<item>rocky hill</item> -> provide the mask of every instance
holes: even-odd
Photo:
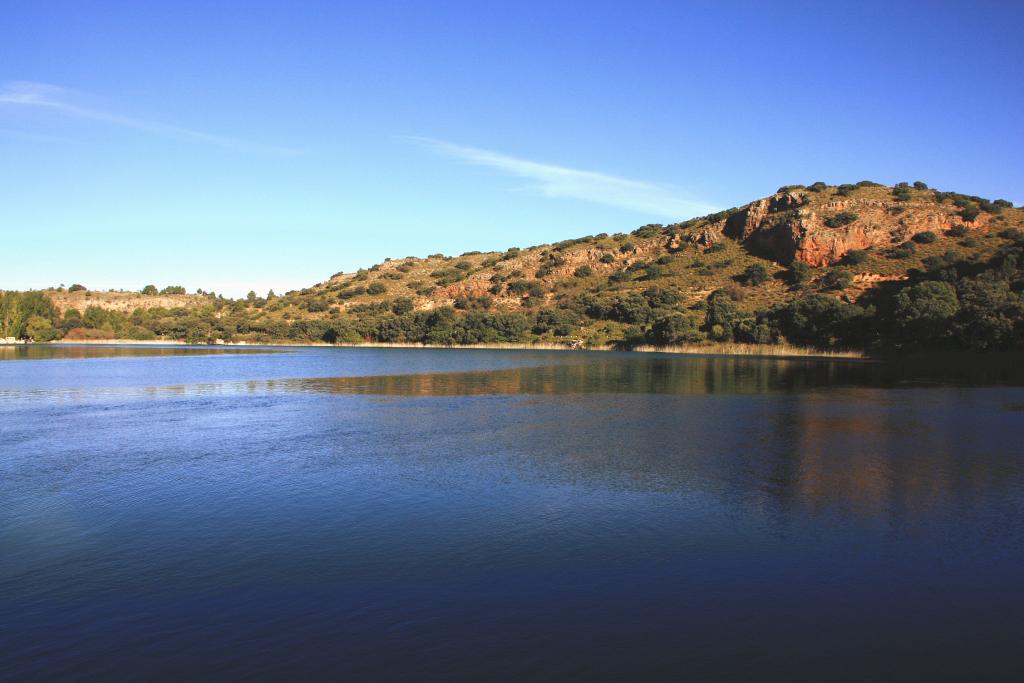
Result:
[[[1016,348],[1024,336],[1024,276],[1020,272],[1024,212],[1008,202],[933,190],[921,183],[885,186],[865,181],[855,184],[790,186],[741,207],[671,225],[646,225],[627,233],[596,235],[501,252],[395,258],[354,273],[338,273],[322,283],[283,295],[230,300],[212,295],[176,295],[170,298],[96,294],[72,302],[67,293],[50,292],[57,304],[56,333],[136,335],[202,340],[474,343],[490,341],[543,341],[578,346],[695,343],[711,340],[863,347],[938,345],[974,348]],[[83,317],[81,324],[61,318],[69,308]]]

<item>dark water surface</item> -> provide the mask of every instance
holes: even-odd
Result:
[[[1024,672],[1024,391],[1014,379],[952,366],[918,369],[905,364],[525,351],[332,349],[242,350],[77,347],[67,352],[51,348],[0,353],[0,430],[0,679],[539,679],[1020,680]]]

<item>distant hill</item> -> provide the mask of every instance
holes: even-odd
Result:
[[[603,234],[501,252],[396,258],[353,273],[339,273],[309,288],[277,296],[230,300],[210,295],[46,291],[55,311],[41,314],[54,328],[41,336],[77,338],[119,337],[241,341],[396,342],[454,344],[492,342],[547,342],[579,347],[685,344],[732,341],[762,344],[785,342],[822,348],[902,349],[923,347],[1020,349],[1024,335],[1023,211],[1006,201],[932,190],[920,183],[885,186],[865,181],[853,185],[792,185],[741,207],[671,225],[645,225],[629,233]]]

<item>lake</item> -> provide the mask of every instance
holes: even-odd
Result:
[[[33,347],[0,347],[0,679],[544,679],[852,680],[1020,678],[1024,643],[1024,390],[1019,377],[956,365],[583,352],[339,348]]]

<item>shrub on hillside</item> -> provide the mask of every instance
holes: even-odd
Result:
[[[935,242],[938,238],[934,232],[930,231],[925,231],[914,235],[913,235],[912,239],[919,244],[930,244]]]
[[[824,223],[827,227],[836,228],[844,226],[853,223],[858,219],[858,214],[851,212],[841,212],[825,219]]]
[[[909,259],[915,254],[916,250],[915,244],[911,241],[907,241],[896,247],[892,250],[891,254],[894,258],[901,259]]]
[[[968,235],[968,229],[966,225],[960,224],[952,225],[946,233],[950,236],[959,238]]]
[[[633,235],[639,238],[647,238],[659,236],[663,233],[663,226],[660,224],[648,224],[637,229],[632,232]]]
[[[900,183],[894,188],[892,193],[894,198],[899,201],[906,201],[912,199],[912,193],[907,183]]]
[[[795,261],[791,264],[787,274],[787,280],[793,285],[798,286],[803,284],[809,280],[811,276],[811,268],[807,263],[800,261]]]
[[[845,289],[851,285],[853,281],[853,275],[848,269],[840,267],[831,269],[825,273],[821,280],[821,284],[824,289],[835,290]]]
[[[968,222],[974,221],[980,215],[981,210],[977,204],[967,202],[964,206],[961,207],[960,216],[963,221]]]
[[[858,249],[848,251],[843,260],[848,264],[853,265],[859,265],[866,261],[869,255],[868,250]]]
[[[403,315],[412,311],[414,307],[413,300],[409,297],[398,297],[392,302],[391,307],[392,312],[397,315]]]
[[[741,278],[744,283],[750,286],[757,286],[763,284],[769,280],[769,275],[768,270],[760,263],[748,266],[743,272]]]

